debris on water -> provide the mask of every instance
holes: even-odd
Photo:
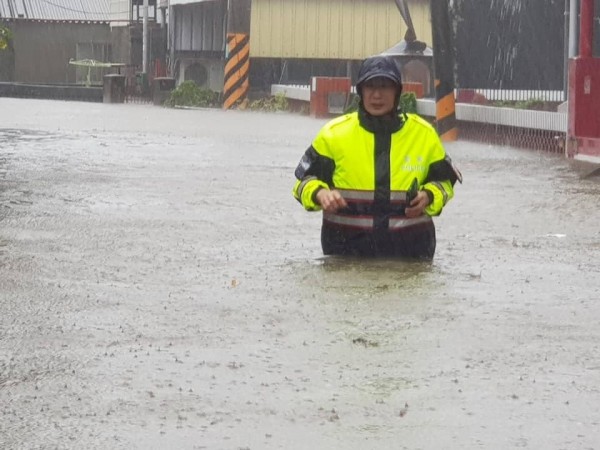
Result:
[[[379,343],[375,341],[368,340],[363,337],[359,337],[352,340],[353,344],[360,344],[365,346],[366,347],[378,347]]]
[[[331,413],[328,419],[331,422],[337,421],[340,419],[339,415],[335,409],[333,409],[332,408]]]
[[[399,415],[400,417],[404,417],[407,414],[409,405],[408,404],[407,402],[406,402],[404,407],[400,410]]]

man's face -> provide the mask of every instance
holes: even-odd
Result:
[[[390,79],[382,77],[377,77],[364,82],[362,89],[362,98],[365,109],[368,113],[374,116],[381,116],[390,113],[394,109],[395,99],[398,91],[398,86]]]

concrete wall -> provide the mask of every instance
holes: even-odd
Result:
[[[103,87],[97,87],[73,86],[44,85],[16,83],[6,83],[0,82],[0,97],[32,98],[43,99],[81,101],[94,102],[103,102]]]

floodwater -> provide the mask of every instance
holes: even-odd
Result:
[[[320,214],[306,212],[292,199],[293,170],[323,121],[295,115],[205,110],[173,110],[141,105],[111,105],[1,98],[0,109],[0,449],[359,449],[599,449],[600,445],[600,273],[599,178],[585,178],[568,160],[548,154],[462,142],[446,145],[465,178],[442,216],[436,219],[439,246],[433,263],[323,258],[319,245]]]

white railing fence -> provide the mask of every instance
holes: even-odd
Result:
[[[489,101],[515,102],[524,101],[540,101],[560,103],[563,95],[562,91],[516,91],[474,90],[485,95],[488,102],[484,104],[466,103],[457,101],[455,107],[456,118],[459,122],[460,134],[466,139],[470,139],[492,143],[499,143],[527,148],[543,150],[554,153],[564,152],[564,145],[567,129],[567,115],[562,107],[560,112],[544,111],[512,107],[505,105],[499,106]],[[271,95],[284,95],[290,99],[310,102],[310,85],[271,85]],[[432,120],[436,117],[436,103],[434,99],[417,99],[417,113]],[[457,91],[457,97],[461,92]]]
[[[561,90],[510,90],[488,89],[473,89],[461,88],[455,90],[455,96],[460,103],[461,99],[471,99],[475,93],[481,96],[490,102],[518,102],[537,101],[559,103],[564,101],[565,93]],[[291,84],[293,85],[272,85],[272,94],[285,91],[289,94],[290,98],[295,98],[299,100],[310,101],[310,85]],[[354,85],[351,92],[356,93]],[[470,100],[464,103],[473,103]]]
[[[567,126],[567,117],[566,113],[543,111],[467,103],[456,102],[456,119],[471,122],[477,122],[507,126],[545,130],[560,132],[566,132]],[[519,101],[545,99],[544,101],[560,102],[558,93],[562,97],[562,91],[506,91],[503,95],[500,91],[484,90],[475,90],[476,92],[480,91],[498,101]],[[310,102],[310,85],[271,85],[271,95],[284,94],[287,98]],[[423,116],[436,117],[436,105],[434,99],[417,99],[417,112]],[[508,100],[518,98],[523,100]],[[351,92],[355,92],[354,86]]]

